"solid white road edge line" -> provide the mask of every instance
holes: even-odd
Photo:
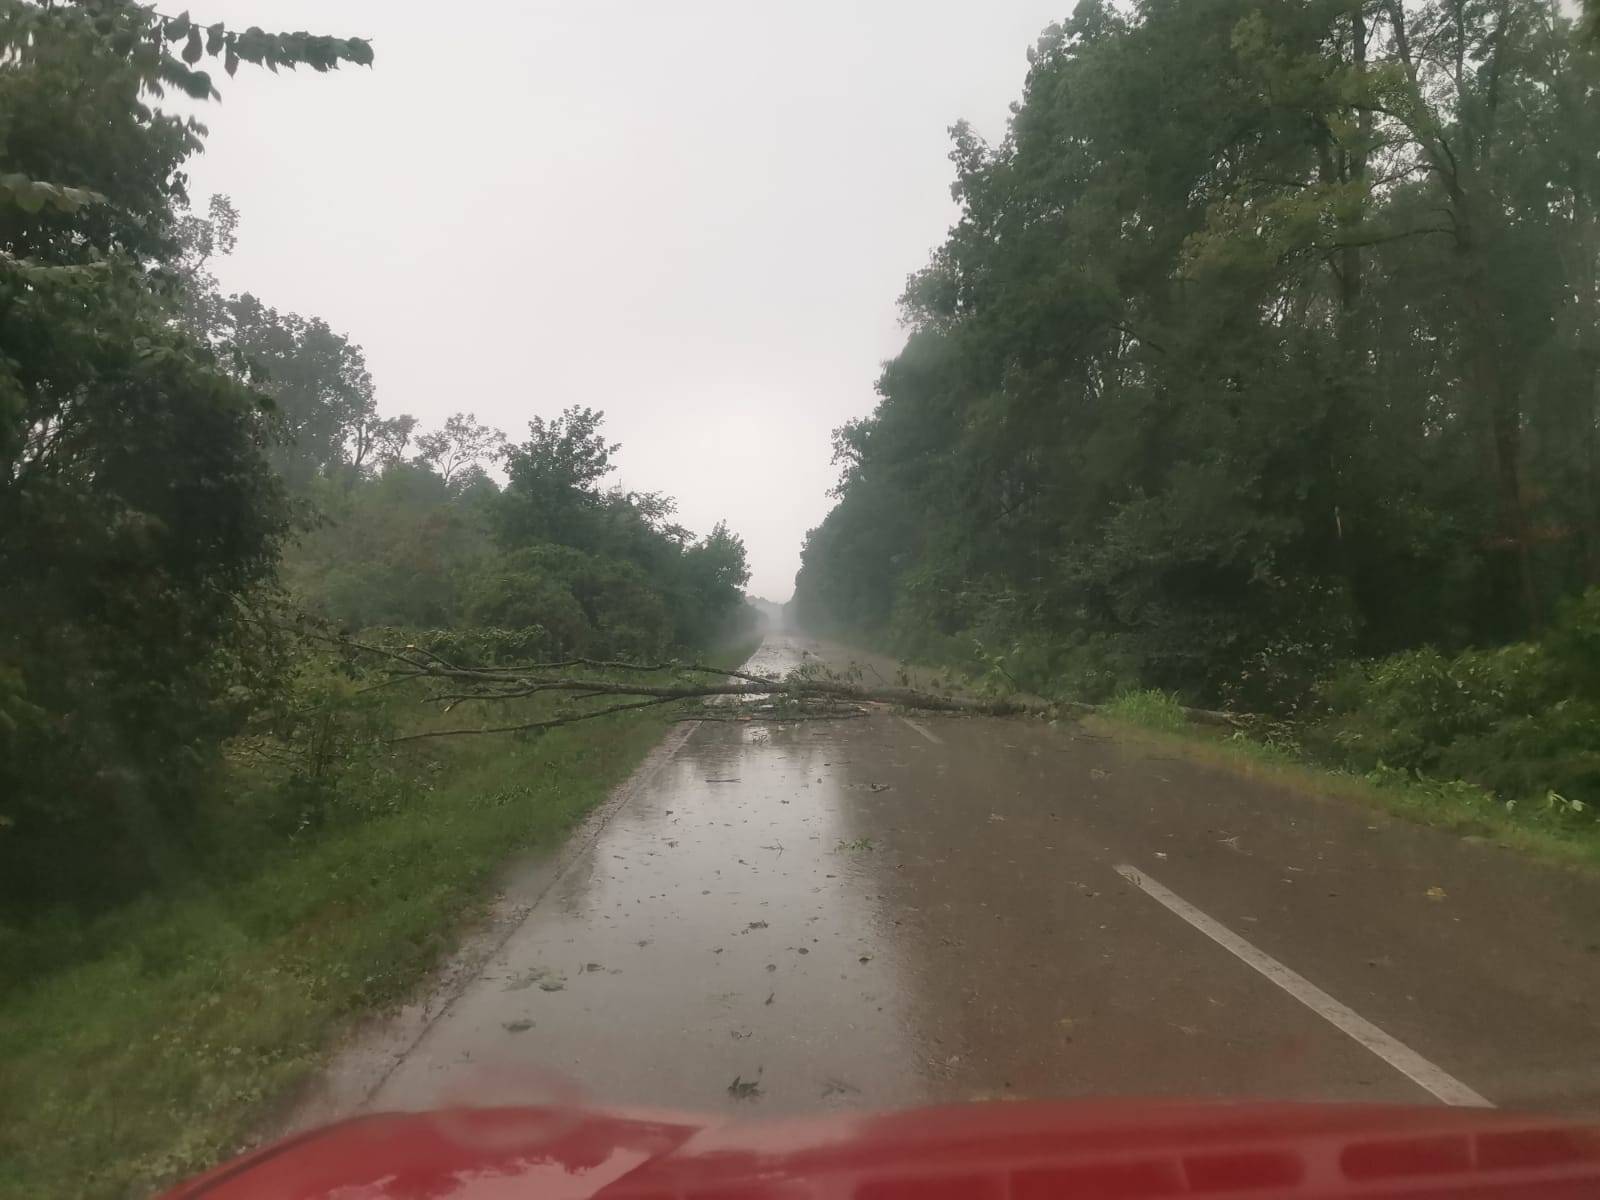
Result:
[[[1454,1106],[1495,1107],[1488,1099],[1442,1070],[1292,970],[1246,941],[1141,871],[1128,864],[1118,864],[1114,870],[1172,912],[1224,948],[1440,1100]]]
[[[941,739],[921,724],[902,715],[900,719],[924,738],[934,744],[943,744]]]

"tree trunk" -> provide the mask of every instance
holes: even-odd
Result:
[[[1464,212],[1459,214],[1457,248],[1462,267],[1462,285],[1466,319],[1463,331],[1468,374],[1485,418],[1488,452],[1496,499],[1497,535],[1491,552],[1500,564],[1497,602],[1508,618],[1509,631],[1514,635],[1538,630],[1542,622],[1531,559],[1529,530],[1522,484],[1522,415],[1515,382],[1506,378],[1499,321],[1487,292],[1485,268]]]

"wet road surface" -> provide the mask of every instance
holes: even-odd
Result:
[[[360,1085],[315,1110],[416,1108],[444,1103],[573,1100],[771,1114],[979,1098],[1145,1094],[1463,1103],[1600,1113],[1600,882],[1475,841],[1410,825],[1345,801],[1325,800],[1065,725],[881,713],[863,719],[778,725],[707,721],[670,736],[624,797],[597,815],[564,859],[529,884],[484,957],[396,1028],[358,1041],[332,1073]],[[793,635],[773,635],[748,669],[781,670],[826,647]]]

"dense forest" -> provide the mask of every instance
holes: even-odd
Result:
[[[1150,0],[1130,6],[1087,0],[1039,40],[1004,140],[990,146],[963,124],[952,129],[959,221],[901,298],[910,340],[881,373],[877,410],[837,431],[838,504],[807,540],[793,608],[804,623],[890,642],[899,650],[988,669],[1022,687],[1091,701],[1141,685],[1244,711],[1302,716],[1337,702],[1375,703],[1400,686],[1409,705],[1436,708],[1486,672],[1517,697],[1464,723],[1473,734],[1561,701],[1570,744],[1596,744],[1593,630],[1600,603],[1574,607],[1600,576],[1600,62],[1594,44],[1547,0]],[[1565,780],[1592,793],[1600,779],[1591,753]],[[1548,647],[1557,635],[1589,645],[1589,667]]]
[[[616,452],[596,411],[529,400],[526,436],[517,441],[463,413],[426,432],[408,415],[383,416],[360,347],[323,321],[279,312],[251,295],[225,295],[210,271],[238,236],[239,216],[224,198],[193,208],[182,166],[204,146],[205,126],[161,98],[216,99],[214,69],[367,66],[374,55],[366,41],[200,25],[119,0],[0,6],[0,575],[0,898],[8,921],[59,903],[91,906],[136,893],[158,877],[178,875],[218,796],[218,769],[244,746],[289,807],[288,832],[304,828],[307,792],[327,777],[328,710],[349,699],[360,670],[338,643],[356,631],[407,643],[448,641],[460,661],[492,661],[495,656],[654,655],[703,644],[743,616],[744,545],[723,525],[699,539],[674,521],[671,499],[607,486]]]

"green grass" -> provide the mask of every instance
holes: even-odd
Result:
[[[1522,805],[1510,807],[1482,788],[1459,780],[1435,780],[1389,769],[1360,774],[1307,762],[1296,747],[1255,739],[1241,732],[1230,735],[1180,722],[1176,727],[1166,723],[1159,706],[1142,700],[1123,706],[1121,696],[1085,722],[1094,729],[1146,741],[1191,759],[1301,792],[1345,800],[1387,812],[1416,823],[1488,839],[1530,855],[1565,864],[1600,870],[1600,837],[1591,821],[1564,820],[1560,813]]]
[[[634,767],[662,732],[665,718],[653,714],[564,728],[533,740],[470,737],[413,743],[384,766],[382,804],[370,795],[355,817],[260,848],[222,843],[205,877],[87,921],[63,916],[18,929],[0,927],[0,1105],[0,1196],[134,1196],[229,1155],[269,1111],[320,1065],[341,1028],[410,994],[449,950],[461,925],[478,908],[494,870],[517,849],[551,844]],[[239,776],[233,782],[247,801],[252,780]]]
[[[1158,690],[1142,690],[1121,692],[1101,709],[1102,715],[1111,720],[1153,731],[1173,733],[1187,730],[1189,725],[1182,706],[1174,696]]]

